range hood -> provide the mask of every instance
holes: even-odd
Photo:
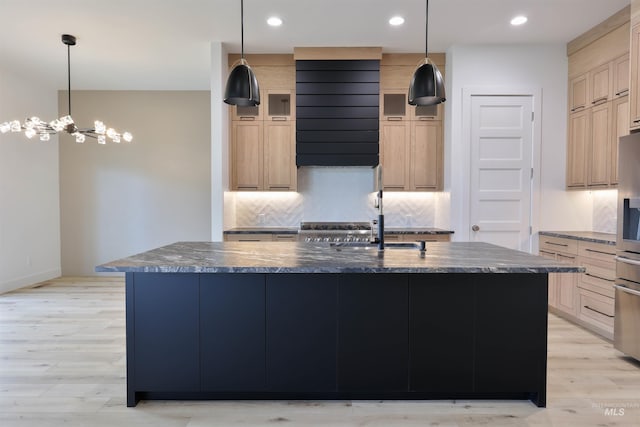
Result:
[[[379,92],[380,60],[296,60],[296,166],[376,166],[379,162]]]

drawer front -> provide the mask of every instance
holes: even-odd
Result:
[[[224,240],[227,241],[252,242],[269,241],[273,240],[271,234],[250,234],[228,234],[224,235]]]
[[[612,261],[603,261],[595,259],[580,257],[578,263],[586,268],[586,272],[581,274],[580,287],[603,295],[612,298],[614,297],[614,284],[616,275],[615,268],[615,263]]]
[[[297,234],[273,234],[272,239],[274,240],[272,241],[285,242],[295,242],[299,239],[298,238]]]
[[[614,318],[614,299],[590,291],[585,289],[580,289],[580,301],[578,318],[586,322],[609,332],[613,332]]]
[[[402,237],[404,237],[404,241],[408,242],[421,241],[432,242],[436,242],[441,241],[446,242],[450,241],[450,234],[407,234]]]
[[[585,257],[613,263],[616,251],[615,250],[615,246],[608,245],[582,241],[578,241],[578,252],[581,257]]]
[[[578,241],[573,239],[569,239],[540,235],[539,238],[539,248],[548,252],[561,252],[569,254],[578,254]]]

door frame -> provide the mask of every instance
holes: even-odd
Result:
[[[471,134],[472,96],[531,96],[534,116],[532,128],[532,152],[533,176],[531,183],[530,224],[532,228],[529,240],[529,251],[533,252],[533,236],[539,231],[539,223],[541,203],[541,180],[540,176],[541,168],[542,130],[542,88],[538,87],[520,86],[505,87],[501,86],[471,86],[462,88],[462,141],[467,155],[461,156],[463,163],[461,167],[465,172],[466,178],[462,184],[462,208],[461,215],[463,230],[457,230],[463,240],[471,241],[471,223],[470,219],[471,213],[470,191],[471,183]]]

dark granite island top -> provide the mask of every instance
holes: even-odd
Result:
[[[427,243],[427,251],[423,258],[417,249],[387,248],[381,257],[376,246],[336,248],[326,244],[310,245],[306,243],[296,243],[286,244],[270,242],[222,242],[180,242],[97,266],[95,271],[106,272],[254,273],[528,273],[583,272],[583,268],[481,242],[447,242]]]
[[[140,399],[343,399],[527,399],[539,406],[546,406],[547,315],[548,273],[582,271],[577,267],[484,243],[428,243],[423,257],[417,249],[386,249],[381,257],[376,247],[340,248],[296,243],[180,242],[98,266],[96,271],[126,271],[127,406],[135,406]]]

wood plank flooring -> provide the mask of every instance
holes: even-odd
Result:
[[[125,326],[123,281],[118,278],[60,278],[0,296],[0,427],[95,426],[181,426],[427,426],[453,427],[474,426],[640,426],[640,363],[624,357],[608,342],[583,329],[553,315],[549,315],[548,408],[538,408],[528,401],[257,401],[143,401],[134,409],[125,406]]]

